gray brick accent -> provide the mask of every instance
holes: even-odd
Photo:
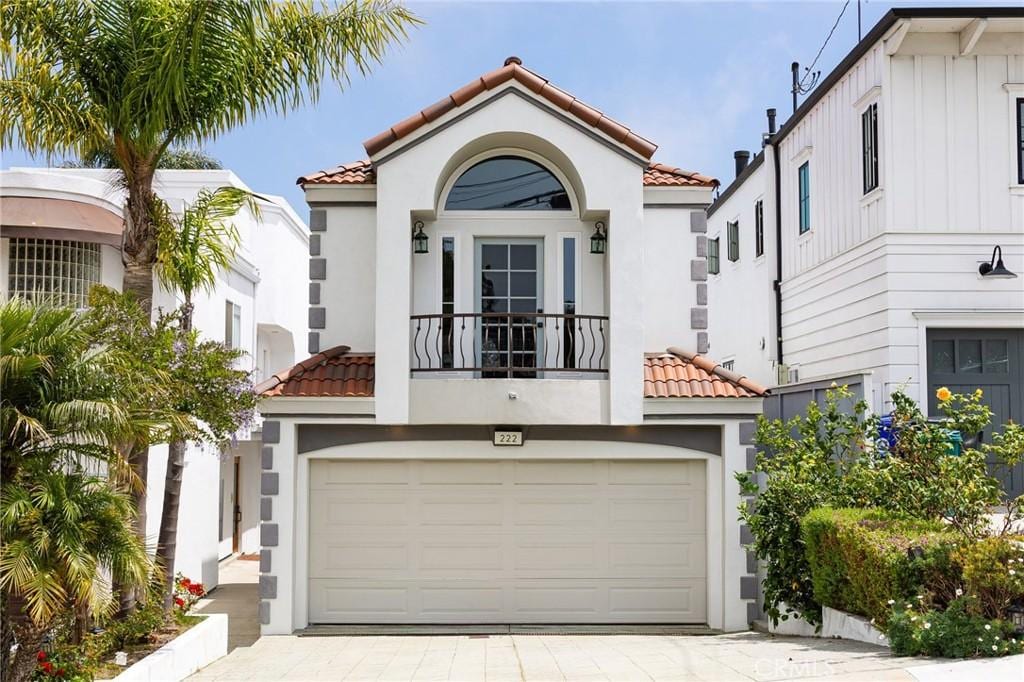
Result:
[[[309,280],[326,280],[326,258],[309,258]]]
[[[267,420],[262,423],[262,440],[264,444],[280,443],[280,421]]]
[[[747,605],[747,619],[748,623],[752,623],[755,621],[760,619],[761,615],[761,610],[758,606],[756,602],[748,602]]]
[[[273,448],[269,446],[263,446],[261,449],[261,469],[265,470],[269,470],[273,469]]]
[[[691,232],[698,233],[706,233],[707,229],[707,217],[705,211],[692,211],[690,214],[690,226]]]
[[[696,255],[700,257],[707,257],[707,237],[704,235],[698,235],[696,239]]]
[[[698,332],[697,337],[697,353],[707,353],[709,350],[709,338],[707,332]]]
[[[270,603],[266,601],[261,601],[259,604],[259,622],[263,625],[268,625],[270,622]]]
[[[691,260],[691,280],[701,282],[706,281],[708,276],[707,269],[707,263],[705,259],[701,258]]]
[[[308,323],[310,329],[324,329],[326,325],[326,309],[323,307],[310,307],[308,314]]]
[[[746,449],[746,468],[749,472],[755,470],[756,465],[756,461],[757,449],[752,447]]]
[[[755,552],[749,551],[746,554],[746,569],[747,573],[752,574],[756,574],[758,567],[758,563]]]
[[[276,472],[263,472],[261,476],[261,495],[276,495],[279,491],[279,474]]]
[[[748,545],[754,543],[754,538],[752,533],[750,529],[745,523],[740,526],[740,545]]]
[[[259,580],[259,589],[261,599],[272,599],[276,598],[277,592],[277,577],[270,575],[260,575]]]
[[[316,282],[309,283],[309,303],[315,305],[320,303],[321,287],[320,283]]]
[[[706,283],[698,283],[696,286],[696,300],[697,304],[702,306],[707,305],[708,301],[707,291],[708,291]]]
[[[278,546],[279,538],[279,528],[277,523],[263,523],[260,525],[261,537],[260,543],[262,547],[274,547]]]
[[[318,353],[320,350],[319,336],[320,336],[318,332],[309,332],[308,337],[308,345],[307,349],[308,353],[312,355]]]
[[[739,438],[740,444],[747,445],[753,445],[756,431],[756,423],[752,421],[747,421],[739,423]]]
[[[326,231],[326,210],[320,209],[312,209],[310,212],[309,225],[311,232],[321,232]]]
[[[741,576],[740,581],[740,599],[757,599],[758,591],[757,578],[754,576]],[[262,581],[265,576],[261,576],[261,589],[262,587]]]
[[[272,516],[273,500],[269,497],[261,497],[260,502],[260,521],[271,521],[273,517]]]
[[[272,551],[268,549],[261,549],[260,554],[260,562],[259,569],[261,573],[265,573],[271,571],[272,559]]]
[[[317,256],[321,255],[321,234],[311,234],[309,244],[309,256]]]
[[[690,315],[691,319],[690,323],[691,329],[707,329],[708,325],[708,311],[706,307],[694,307],[690,309]]]

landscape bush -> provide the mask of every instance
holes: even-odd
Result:
[[[893,653],[902,656],[933,656],[955,658],[983,656],[988,657],[1024,653],[1024,643],[1007,621],[978,616],[979,607],[972,597],[964,596],[956,599],[943,610],[932,608],[917,600],[898,602],[892,605],[892,613],[888,619],[887,636]]]
[[[813,588],[814,599],[820,604],[872,619],[883,628],[890,614],[892,603],[916,599],[935,576],[941,576],[951,569],[951,558],[959,539],[941,522],[916,519],[875,509],[835,509],[826,507],[813,510],[803,518],[801,527]]]

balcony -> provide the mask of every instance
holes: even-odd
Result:
[[[550,379],[606,378],[608,371],[608,343],[609,317],[596,315],[507,312],[411,315],[411,370],[414,375],[445,374],[469,378]]]

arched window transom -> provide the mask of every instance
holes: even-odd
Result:
[[[529,159],[513,156],[495,156],[479,162],[464,172],[453,185],[448,195],[445,206],[445,210],[570,210],[571,206],[568,194],[564,186],[547,168]]]

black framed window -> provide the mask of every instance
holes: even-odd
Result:
[[[719,249],[719,238],[714,238],[707,241],[707,258],[708,274],[717,274],[720,272]]]
[[[511,156],[497,156],[482,161],[472,166],[461,175],[450,190],[445,206],[446,210],[570,210],[571,206],[567,191],[559,180],[547,168],[529,159]]]
[[[562,288],[563,304],[563,313],[567,316],[573,316],[576,312],[576,237],[564,237],[562,241],[563,249],[563,284]],[[576,363],[576,326],[573,320],[567,318],[563,326],[563,368],[574,368]]]
[[[1017,147],[1018,169],[1018,184],[1024,184],[1024,98],[1017,98],[1016,102],[1017,106]]]
[[[872,103],[862,114],[862,159],[863,191],[864,195],[878,187],[878,134],[877,103]]]
[[[809,161],[802,163],[798,170],[798,187],[799,229],[799,234],[807,233],[811,228],[810,199],[810,186]]]
[[[758,199],[755,203],[754,209],[755,229],[755,256],[760,258],[764,253],[764,227],[763,200]]]
[[[441,239],[441,269],[442,281],[441,312],[446,317],[442,317],[442,355],[441,359],[442,367],[449,368],[453,367],[454,327],[454,318],[449,316],[454,314],[455,267],[455,237],[447,236]]]
[[[735,262],[739,260],[739,221],[727,222],[727,255],[730,262]]]

